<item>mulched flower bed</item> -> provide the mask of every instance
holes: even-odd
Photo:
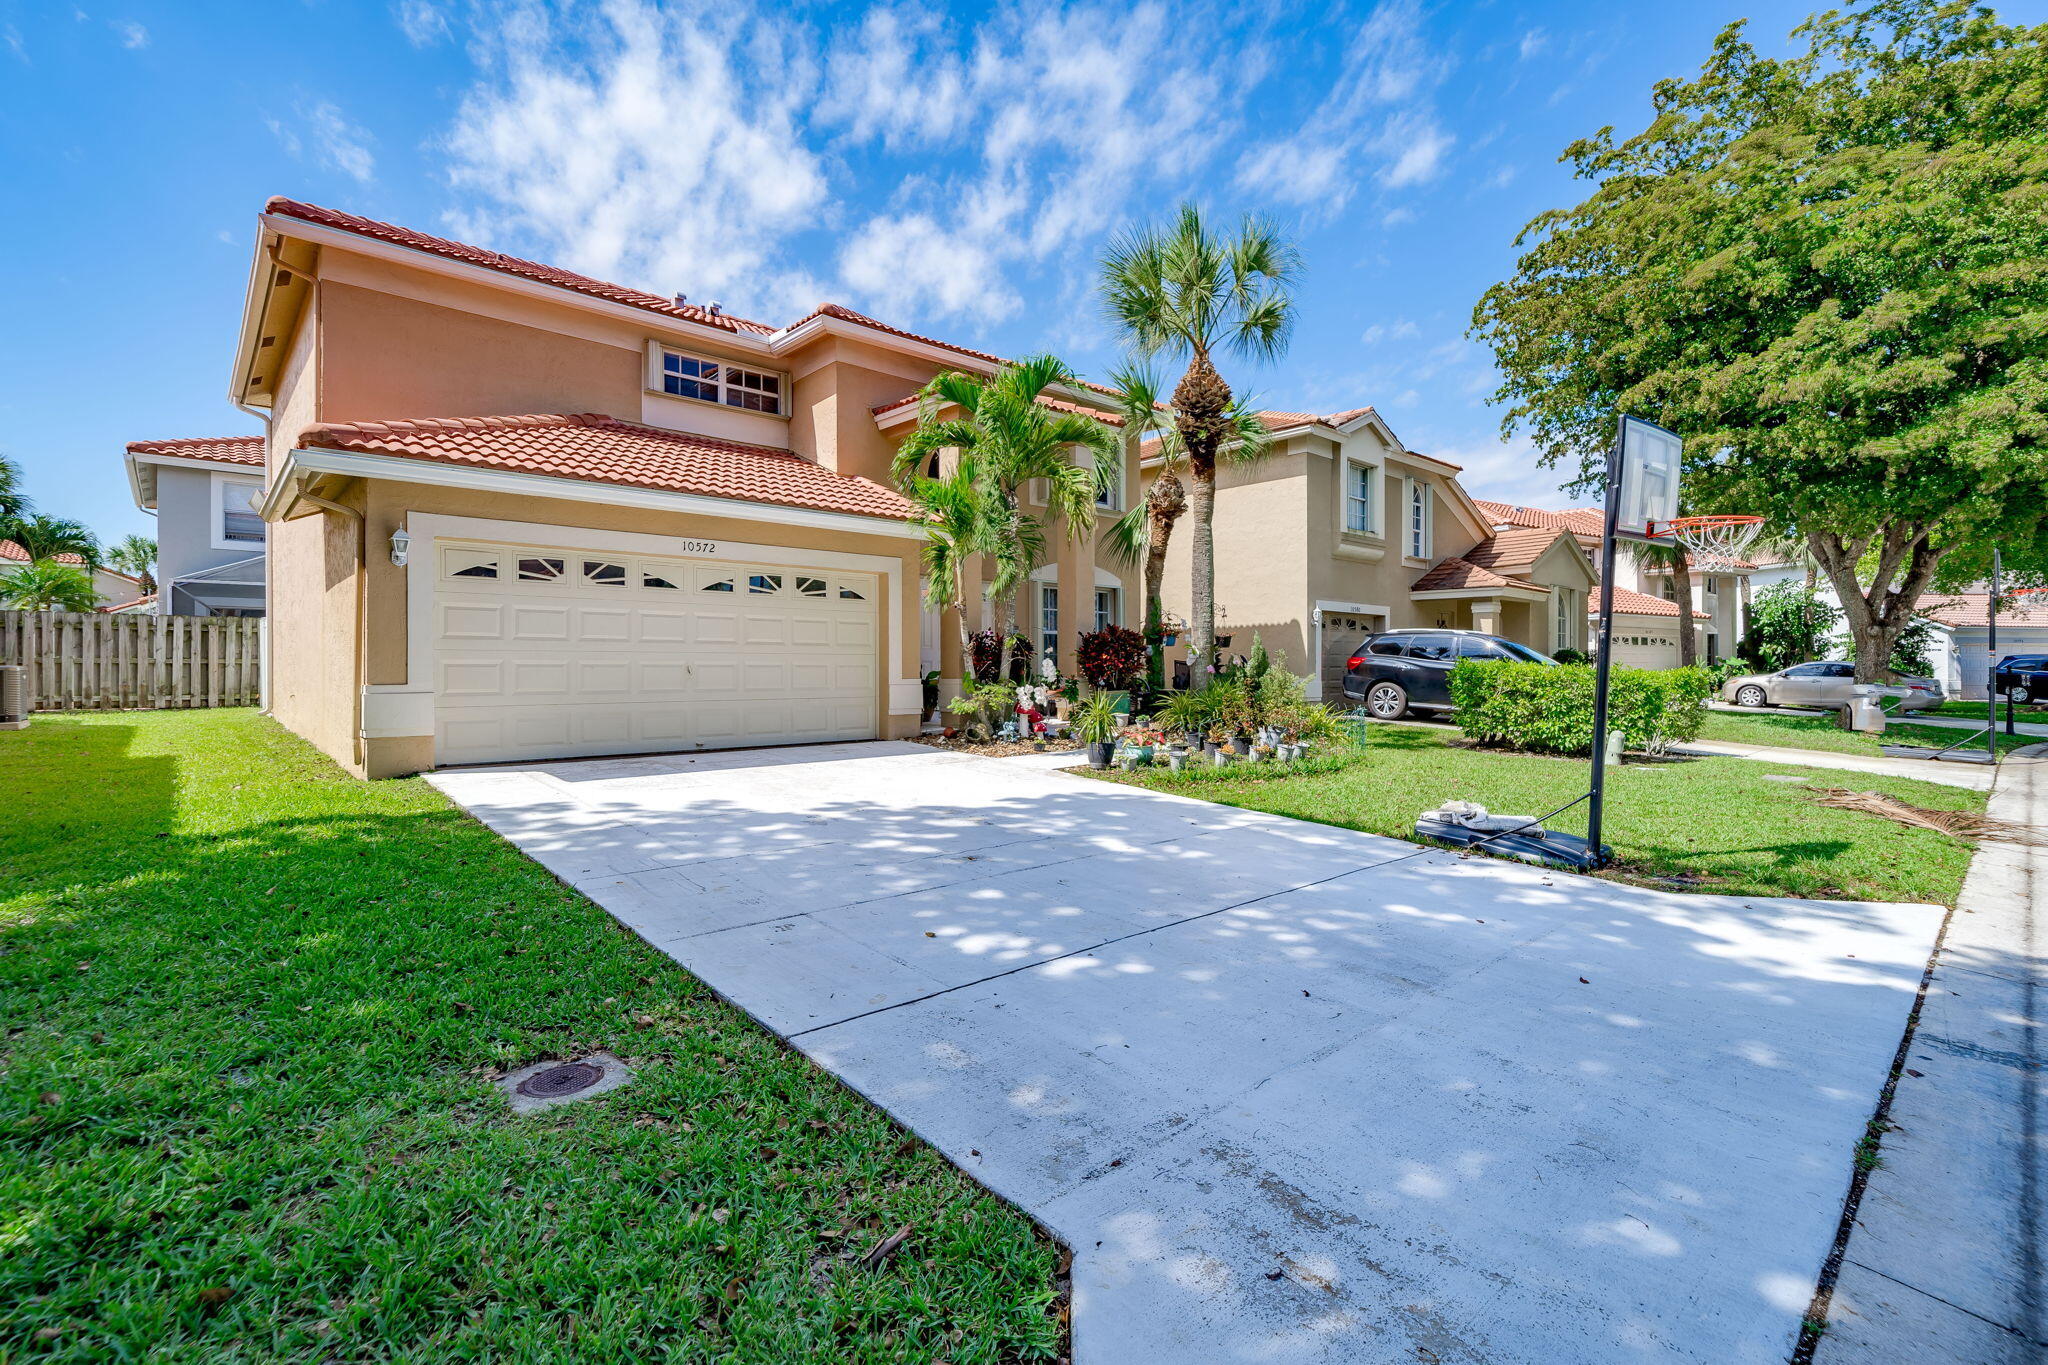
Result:
[[[920,735],[912,737],[914,742],[941,749],[987,756],[1012,756],[1040,752],[1032,743],[1015,741],[986,743],[969,741],[963,738],[949,738],[939,735]],[[1045,752],[1076,752],[1084,746],[1074,742],[1054,740],[1047,742]]]

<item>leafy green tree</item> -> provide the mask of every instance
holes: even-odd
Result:
[[[1140,356],[1187,357],[1188,364],[1170,399],[1175,424],[1192,483],[1190,648],[1197,673],[1213,662],[1215,605],[1213,528],[1217,462],[1237,431],[1232,390],[1213,365],[1219,350],[1261,360],[1283,354],[1296,316],[1290,288],[1301,272],[1299,251],[1270,223],[1248,216],[1229,237],[1213,231],[1194,204],[1183,204],[1168,225],[1129,232],[1111,243],[1100,265],[1100,291],[1108,316]]]
[[[129,535],[107,552],[106,561],[109,566],[137,578],[142,593],[146,595],[156,591],[154,571],[158,550],[157,542],[153,539],[138,535]]]
[[[1736,23],[1722,31],[1697,78],[1657,82],[1650,125],[1620,142],[1609,128],[1569,146],[1564,156],[1595,189],[1580,205],[1543,214],[1523,230],[1517,273],[1481,298],[1473,325],[1497,356],[1507,432],[1527,427],[1546,462],[1578,457],[1582,487],[1593,485],[1618,412],[1638,413],[1686,434],[1687,499],[1701,512],[1757,513],[1801,535],[1844,604],[1860,680],[1876,679],[1945,557],[2000,543],[2048,552],[2048,145],[2048,29],[2004,26],[1989,11],[1940,0],[1870,0],[1802,24],[1803,49],[1781,60],[1758,54]]]
[[[104,563],[104,552],[96,536],[80,522],[39,514],[12,517],[0,525],[0,537],[14,541],[28,553],[31,561],[73,556],[90,571]]]
[[[20,610],[50,610],[89,612],[98,608],[98,596],[90,574],[81,568],[44,557],[0,577],[0,601]]]
[[[998,626],[1006,639],[1016,635],[1016,592],[1044,556],[1046,519],[1058,520],[1076,540],[1094,528],[1099,493],[1122,482],[1125,461],[1120,437],[1110,426],[1094,418],[1041,402],[1051,387],[1077,388],[1078,378],[1060,359],[1044,354],[1005,366],[988,378],[950,371],[939,373],[920,390],[925,406],[918,426],[899,447],[891,471],[900,487],[925,474],[934,459],[958,451],[990,507],[995,574],[990,590],[998,608]],[[1045,520],[1024,512],[1019,495],[1025,483],[1041,479],[1047,490]],[[941,415],[950,406],[959,415]],[[1089,457],[1077,462],[1076,450]]]
[[[1923,617],[1918,617],[1897,638],[1887,665],[1888,672],[1921,677],[1932,675],[1935,669],[1931,658],[1935,635],[1935,624]]]
[[[1165,681],[1162,596],[1167,554],[1174,529],[1188,508],[1185,488],[1181,478],[1188,468],[1186,449],[1170,409],[1161,402],[1158,377],[1150,367],[1133,362],[1114,374],[1111,381],[1118,392],[1127,445],[1138,454],[1147,442],[1157,442],[1150,457],[1159,463],[1144,499],[1112,524],[1105,537],[1105,546],[1122,564],[1143,566],[1145,636],[1148,649],[1148,681],[1154,691],[1163,689]],[[1234,401],[1229,413],[1229,430],[1218,457],[1240,462],[1261,459],[1271,446],[1266,428],[1243,403]]]
[[[1751,604],[1748,625],[1740,645],[1740,654],[1767,672],[1825,657],[1843,613],[1812,589],[1788,580],[1758,591]]]

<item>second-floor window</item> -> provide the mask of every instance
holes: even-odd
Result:
[[[660,352],[659,385],[663,393],[751,411],[775,414],[783,413],[784,376],[663,348]]]
[[[1372,534],[1371,484],[1372,472],[1371,466],[1350,462],[1346,467],[1345,510],[1345,530],[1359,534]]]
[[[213,484],[215,517],[214,538],[216,548],[262,547],[266,538],[266,524],[256,509],[262,495],[262,485],[257,481],[217,477]]]
[[[1426,483],[1415,481],[1409,484],[1407,518],[1408,556],[1419,559],[1430,558],[1430,489]]]

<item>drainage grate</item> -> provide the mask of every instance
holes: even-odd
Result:
[[[605,1069],[601,1066],[578,1062],[559,1065],[542,1070],[519,1082],[515,1089],[518,1094],[529,1098],[550,1099],[566,1097],[586,1090],[604,1078]]]

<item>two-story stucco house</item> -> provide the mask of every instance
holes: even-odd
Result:
[[[131,491],[138,506],[155,514],[157,525],[155,613],[196,616],[263,616],[265,608],[265,548],[267,526],[257,509],[264,485],[265,440],[259,436],[133,441],[125,449]]]
[[[892,454],[916,415],[910,397],[940,369],[992,372],[999,357],[897,329],[833,304],[779,326],[316,206],[275,198],[263,209],[231,379],[233,399],[268,415],[264,468],[272,714],[361,776],[399,774],[451,763],[904,736],[919,729],[923,672],[959,673],[957,632],[922,607],[919,526],[888,478]],[[1084,603],[1117,572],[1090,540],[1060,549],[1041,574],[1063,602]],[[1083,614],[1056,607],[1051,636],[1069,666]],[[1080,386],[1058,399],[1108,414],[1105,394]]]
[[[1615,658],[1618,663],[1647,668],[1672,668],[1680,664],[1676,581],[1668,566],[1632,555],[1624,544],[1617,555]],[[1691,574],[1696,656],[1701,663],[1715,663],[1736,654],[1746,623],[1744,612],[1751,577],[1760,566],[1743,561],[1724,571]],[[1597,565],[1603,528],[1603,512],[1596,508],[1545,510],[1480,499],[1478,504],[1500,528],[1555,527],[1568,530]]]

